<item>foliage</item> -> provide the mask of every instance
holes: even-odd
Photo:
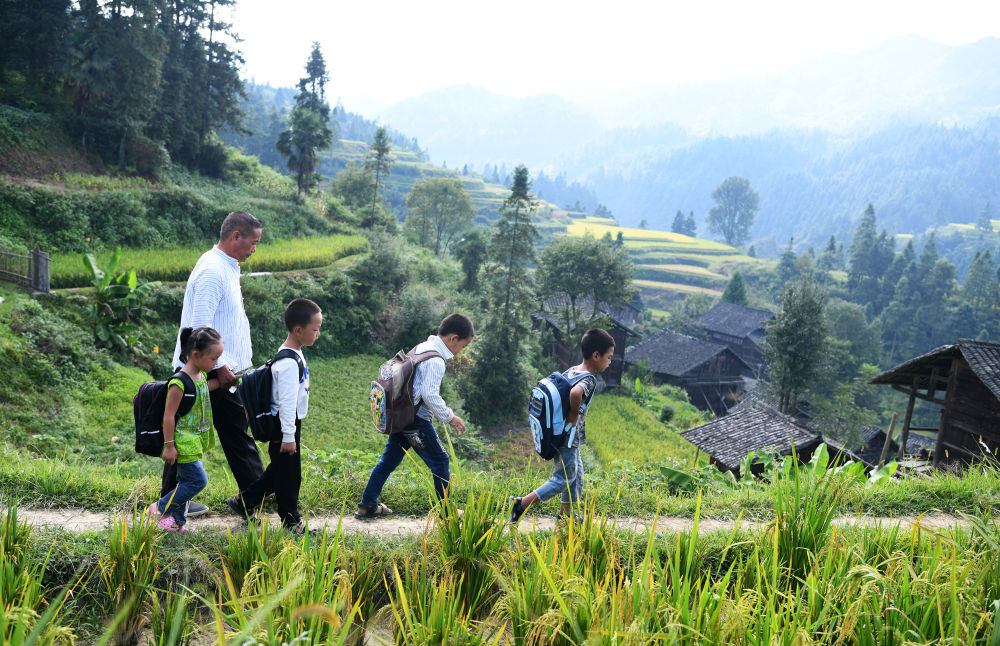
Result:
[[[393,160],[391,156],[391,144],[389,136],[385,127],[379,125],[375,131],[365,164],[366,171],[374,172],[374,185],[370,216],[371,221],[375,221],[377,201],[379,196],[380,183],[383,176],[390,173]]]
[[[533,303],[533,284],[527,266],[535,260],[534,245],[538,233],[530,218],[535,206],[531,195],[527,167],[517,166],[511,192],[495,225],[489,251],[490,260],[484,271],[490,315],[480,334],[473,352],[474,362],[464,386],[467,397],[467,409],[474,422],[486,426],[493,426],[510,420],[521,407],[521,399],[530,380],[529,373],[522,359],[523,340],[530,330],[529,310]],[[481,397],[480,393],[491,393],[491,398]]]
[[[154,582],[161,568],[157,553],[162,534],[153,518],[140,512],[130,520],[125,515],[117,516],[112,522],[108,538],[108,552],[100,562],[101,577],[108,595],[112,614],[119,615],[114,632],[114,643],[123,646],[137,644],[146,621],[144,617],[152,594]]]
[[[826,356],[827,330],[824,312],[827,296],[822,287],[807,279],[786,286],[782,293],[781,307],[774,319],[766,323],[767,338],[766,353],[768,373],[779,398],[779,410],[788,413],[797,402],[797,398],[807,391],[823,369]]]
[[[452,247],[452,254],[461,263],[464,276],[460,289],[467,292],[476,292],[479,288],[479,276],[480,270],[487,258],[488,246],[488,230],[480,226],[475,226],[465,230],[462,236]]]
[[[92,321],[95,338],[99,345],[117,350],[124,350],[138,344],[138,327],[135,320],[142,318],[156,317],[157,313],[147,306],[150,291],[159,285],[144,281],[140,284],[135,270],[131,269],[122,273],[116,273],[121,257],[121,247],[115,249],[109,262],[105,269],[99,268],[92,254],[86,254],[83,259],[85,267],[89,268],[91,275],[91,283],[94,288]]]
[[[449,249],[453,239],[467,229],[471,223],[475,214],[471,201],[458,179],[446,178],[433,178],[417,182],[407,197],[406,202],[408,212],[404,225],[404,231],[421,245],[432,249],[436,254]]]
[[[325,100],[325,85],[329,78],[318,42],[314,42],[310,55],[305,67],[307,76],[300,79],[298,86],[299,91],[295,98],[295,106],[289,116],[289,128],[280,134],[276,146],[278,150],[287,160],[288,169],[295,171],[298,193],[307,192],[316,182],[317,152],[327,149],[332,145],[335,135],[329,123],[329,106]]]
[[[628,301],[635,292],[632,288],[633,266],[624,249],[586,235],[580,238],[561,238],[546,248],[541,257],[539,269],[539,290],[542,297],[562,297],[566,302],[564,313],[567,333],[571,333],[596,318],[601,304],[616,305]],[[578,312],[577,307],[582,297],[590,300],[592,311],[587,313]]]
[[[737,305],[747,306],[748,304],[746,285],[740,272],[736,270],[725,288],[721,297],[721,301]]]
[[[740,246],[747,240],[757,212],[759,208],[759,196],[750,186],[749,181],[744,177],[730,176],[711,193],[712,199],[717,203],[710,209],[707,219],[711,231],[720,235],[727,245]]]

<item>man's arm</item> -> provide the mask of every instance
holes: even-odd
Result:
[[[191,328],[207,327],[216,328],[215,318],[220,302],[225,296],[225,291],[228,287],[227,279],[216,271],[206,270],[197,277],[192,288],[192,308],[190,322]],[[225,369],[220,376],[219,387],[228,387],[236,383],[236,378],[228,367],[235,364],[234,358],[226,351],[225,345],[216,367]]]

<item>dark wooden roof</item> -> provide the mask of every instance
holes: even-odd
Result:
[[[733,359],[747,365],[742,360],[724,345],[712,342],[704,341],[668,329],[664,329],[626,350],[625,357],[626,363],[633,364],[643,359],[648,359],[650,369],[657,373],[677,377],[685,374],[721,353],[728,353]]]
[[[701,325],[707,330],[741,338],[747,337],[761,329],[766,321],[775,317],[770,311],[751,308],[720,301],[705,313],[700,320]]]
[[[912,386],[915,377],[917,381],[917,388],[928,389],[931,374],[936,367],[939,377],[946,377],[949,373],[952,360],[960,357],[965,359],[974,373],[991,392],[1000,401],[1000,343],[964,339],[960,339],[954,344],[942,346],[897,366],[873,378],[869,383],[906,386]]]
[[[798,453],[806,452],[816,447],[821,441],[820,435],[800,426],[790,417],[763,403],[756,402],[736,410],[731,410],[727,415],[716,420],[690,429],[680,434],[729,470],[738,471],[741,461],[749,452],[771,447],[785,455],[790,454],[794,448]]]

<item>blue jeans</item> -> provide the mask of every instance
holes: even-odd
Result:
[[[416,449],[410,446],[402,432],[388,436],[383,454],[371,474],[362,498],[362,504],[371,508],[377,506],[379,496],[388,477],[397,468],[404,458],[407,450],[414,450],[431,470],[436,494],[439,499],[444,497],[450,478],[450,460],[431,422],[417,416],[405,430],[410,431],[417,430],[424,445],[423,449]]]
[[[187,503],[207,486],[207,475],[200,460],[189,463],[176,463],[177,483],[176,488],[165,495],[158,501],[158,508],[161,513],[172,515],[179,526],[185,524],[186,518]]]
[[[579,499],[582,490],[583,480],[583,466],[578,447],[574,448],[560,448],[557,455],[553,458],[555,465],[553,476],[538,488],[535,493],[541,501],[545,501],[561,493],[561,503],[576,503]]]

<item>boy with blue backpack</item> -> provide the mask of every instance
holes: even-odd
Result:
[[[606,330],[595,328],[586,332],[581,341],[582,363],[560,374],[556,373],[541,381],[534,391],[529,411],[537,451],[544,457],[551,452],[555,467],[552,477],[538,488],[522,497],[511,497],[510,523],[516,524],[528,508],[537,501],[543,502],[561,493],[560,518],[571,516],[572,506],[578,502],[583,482],[583,467],[579,452],[580,446],[586,442],[585,423],[586,413],[597,386],[596,373],[606,370],[611,362],[615,347],[614,339]],[[543,411],[546,405],[556,410]],[[562,401],[568,393],[568,402]],[[541,426],[547,426],[544,435]]]

